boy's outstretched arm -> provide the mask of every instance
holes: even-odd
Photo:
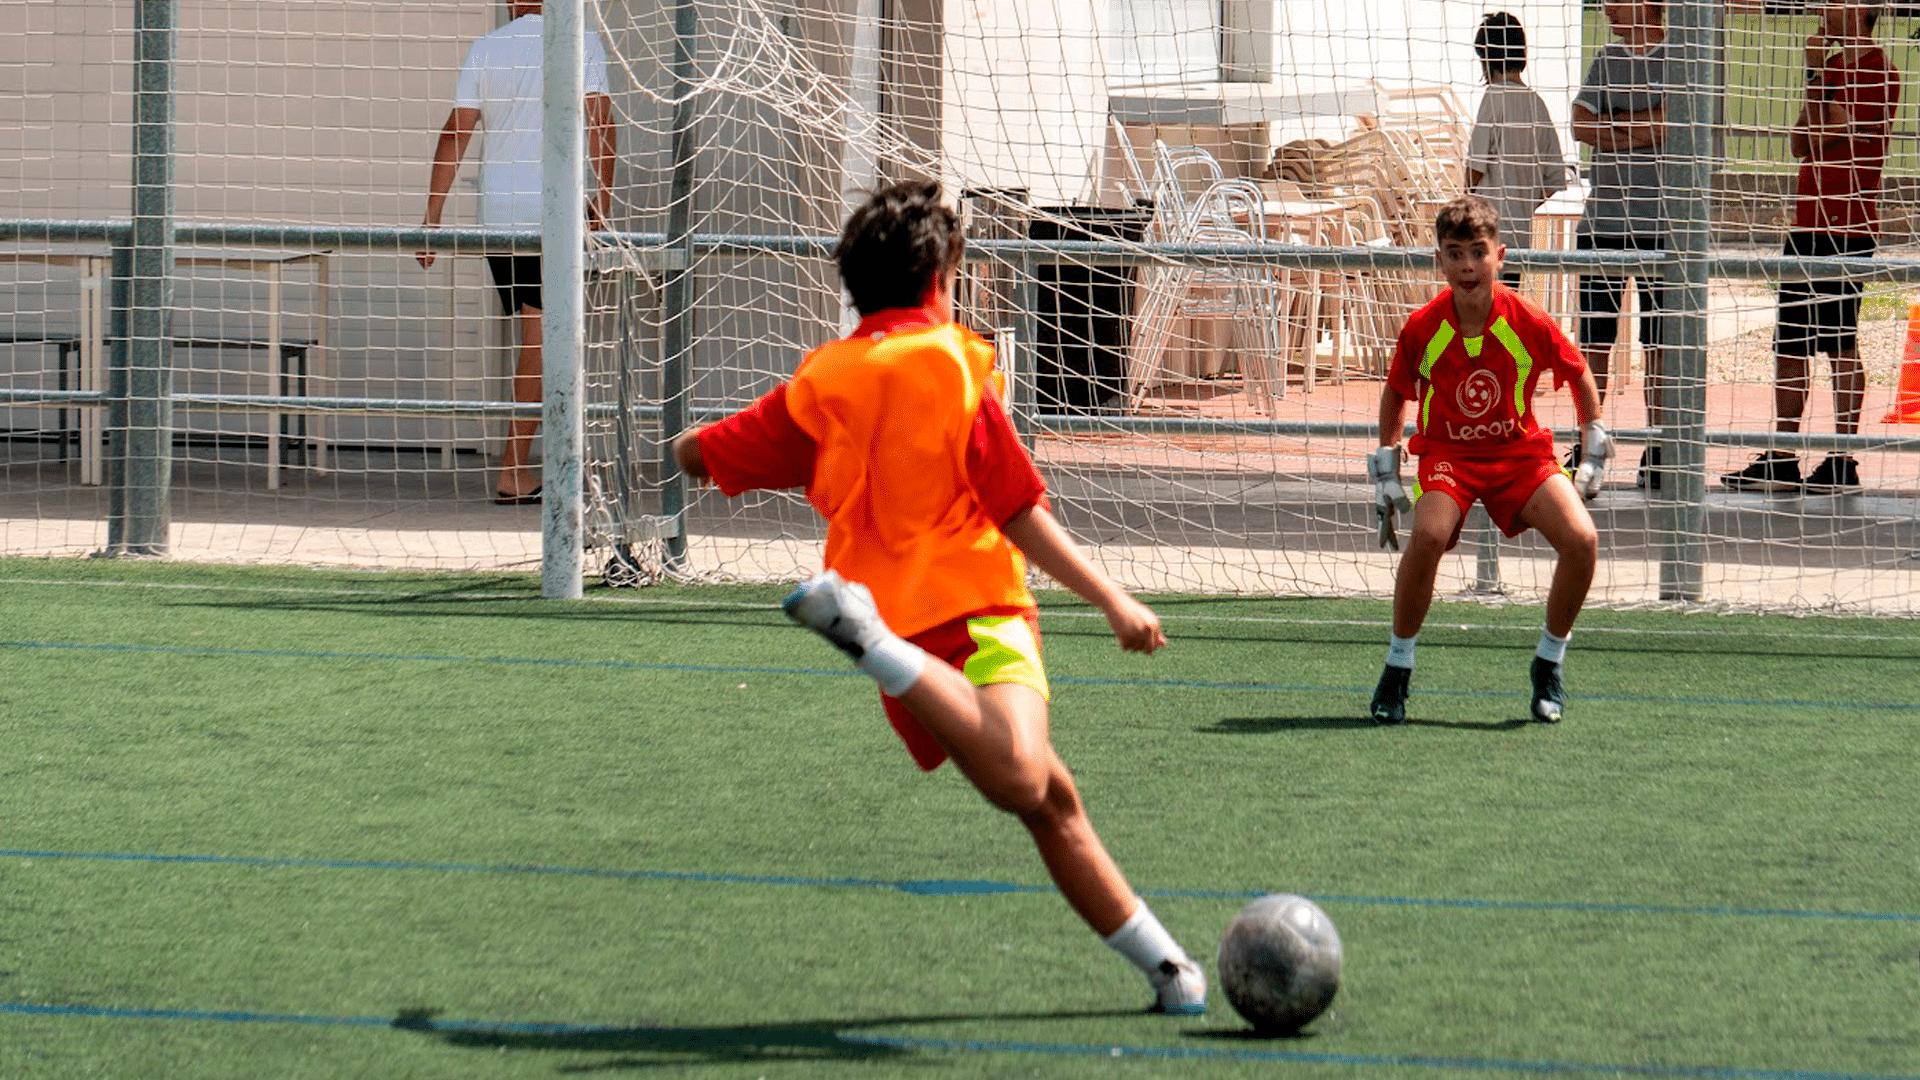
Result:
[[[1383,385],[1379,408],[1379,446],[1394,446],[1399,444],[1404,430],[1404,414],[1406,399],[1390,385]]]
[[[673,439],[672,448],[675,461],[681,472],[690,478],[700,482],[709,482],[711,478],[704,461],[699,444],[699,426],[685,431]]]
[[[1168,643],[1156,614],[1125,591],[1087,560],[1074,540],[1047,509],[1036,504],[1016,514],[1001,526],[1001,531],[1043,572],[1102,611],[1123,650],[1151,653]]]
[[[1576,417],[1580,425],[1580,460],[1573,473],[1572,480],[1582,497],[1590,501],[1600,494],[1607,465],[1614,453],[1614,442],[1600,417],[1601,401],[1595,378],[1590,370],[1583,369],[1572,385]]]
[[[1601,400],[1594,374],[1589,370],[1583,370],[1578,378],[1573,381],[1571,388],[1578,423],[1583,426],[1599,420],[1601,412]]]

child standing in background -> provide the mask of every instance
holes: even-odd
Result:
[[[1502,233],[1513,249],[1534,247],[1533,217],[1538,207],[1567,184],[1570,178],[1557,130],[1541,96],[1522,81],[1527,62],[1526,34],[1518,19],[1507,11],[1487,14],[1477,31],[1473,42],[1487,81],[1469,141],[1465,175],[1467,191],[1490,202],[1500,217]],[[1501,280],[1510,287],[1518,287],[1519,273],[1504,272]]]

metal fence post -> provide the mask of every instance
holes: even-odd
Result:
[[[1023,251],[1016,259],[1016,318],[1009,330],[1014,346],[1014,356],[1003,362],[1015,365],[1003,368],[1010,381],[1019,382],[1019,399],[1013,403],[1011,420],[1031,454],[1038,431],[1033,417],[1040,409],[1038,390],[1038,259],[1030,251]]]
[[[1666,192],[1674,258],[1663,285],[1670,304],[1664,323],[1661,391],[1662,431],[1657,443],[1661,456],[1663,539],[1660,599],[1693,602],[1702,598],[1704,582],[1706,386],[1706,329],[1715,105],[1720,91],[1715,53],[1719,44],[1720,0],[1679,0],[1671,9],[1674,71],[1668,73],[1673,90],[1666,99],[1667,149],[1662,188]]]
[[[115,395],[109,459],[110,506],[106,555],[165,555],[169,540],[173,421],[172,325],[174,254],[173,245],[173,65],[175,38],[174,0],[136,0],[131,252],[124,268],[116,250],[116,301],[120,300],[119,271],[126,272],[124,317],[116,310],[115,321],[123,330],[112,347],[115,369],[109,382]]]
[[[674,168],[670,183],[666,248],[668,260],[661,294],[662,312],[661,444],[662,474],[661,511],[671,533],[664,541],[664,561],[671,570],[683,567],[686,554],[685,514],[689,485],[672,454],[672,440],[686,428],[689,414],[688,394],[693,330],[693,205],[695,156],[693,87],[697,74],[695,63],[699,18],[692,0],[680,0],[674,5],[673,112],[672,145]]]

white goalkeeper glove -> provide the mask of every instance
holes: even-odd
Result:
[[[1599,420],[1593,420],[1582,426],[1581,460],[1574,472],[1573,483],[1585,500],[1592,501],[1601,490],[1606,466],[1614,451],[1613,439]]]
[[[1367,455],[1368,474],[1375,487],[1374,509],[1378,528],[1378,543],[1383,548],[1398,552],[1397,527],[1397,514],[1411,510],[1411,504],[1399,476],[1401,452],[1398,445],[1379,447]]]

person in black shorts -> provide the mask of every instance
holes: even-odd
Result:
[[[1841,0],[1821,6],[1819,26],[1805,43],[1806,97],[1790,139],[1791,152],[1802,161],[1797,176],[1794,222],[1783,247],[1787,257],[1870,257],[1876,250],[1879,227],[1878,198],[1900,86],[1899,75],[1874,37],[1880,5],[1864,0]],[[1799,432],[1811,393],[1810,356],[1826,352],[1831,364],[1836,433],[1857,434],[1865,396],[1865,375],[1856,338],[1863,290],[1858,280],[1830,277],[1816,280],[1785,280],[1780,284],[1775,339],[1775,429],[1783,433]],[[1722,476],[1723,485],[1733,491],[1796,492],[1823,496],[1859,490],[1857,460],[1843,452],[1830,454],[1803,480],[1797,456],[1786,450],[1769,450],[1742,469]]]
[[[1614,35],[1593,57],[1570,109],[1574,139],[1590,148],[1587,198],[1576,231],[1576,247],[1581,250],[1645,251],[1671,248],[1662,160],[1666,132],[1665,97],[1670,81],[1665,0],[1606,0],[1604,11]],[[1626,287],[1626,276],[1596,271],[1579,275],[1578,343],[1603,399],[1610,386],[1610,362]],[[1662,353],[1662,311],[1669,309],[1666,284],[1656,276],[1636,274],[1639,302],[1639,333],[1645,369],[1644,398],[1648,426],[1661,427],[1665,369]],[[1660,446],[1653,443],[1641,455],[1635,484],[1652,489],[1661,488]],[[1565,464],[1571,470],[1580,464],[1581,447],[1576,446]]]
[[[535,231],[542,223],[542,0],[511,0],[508,23],[473,43],[461,68],[453,105],[436,141],[423,226],[438,227],[456,174],[476,133],[484,132],[480,150],[478,224]],[[490,254],[488,262],[506,312],[517,326],[518,345],[511,394],[515,402],[536,403],[542,400],[541,261],[537,254]],[[605,48],[597,33],[586,33],[583,44],[583,103],[589,177],[582,177],[589,228],[604,229],[609,212],[616,144],[606,72]],[[508,506],[539,503],[542,493],[540,474],[529,462],[537,419],[511,419],[494,491],[494,502]],[[422,268],[432,267],[435,253],[424,250],[417,255]]]

